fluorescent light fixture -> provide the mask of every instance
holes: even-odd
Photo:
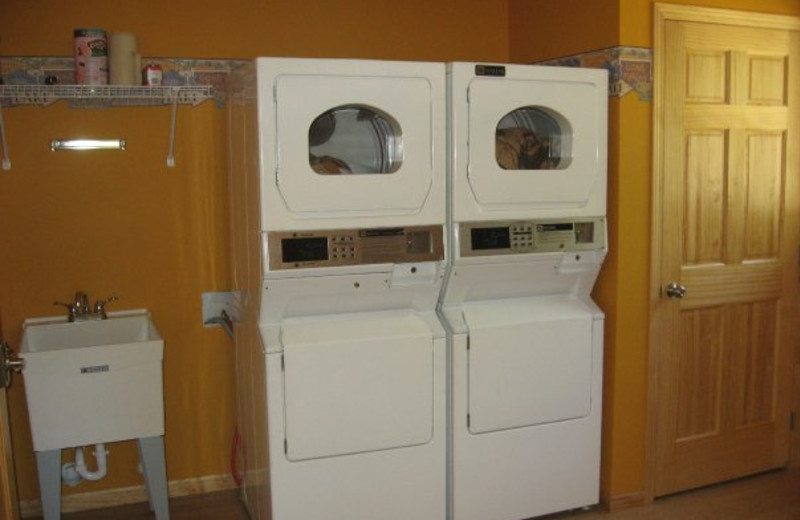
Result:
[[[74,150],[125,150],[127,142],[123,139],[53,139],[50,144],[51,151]]]

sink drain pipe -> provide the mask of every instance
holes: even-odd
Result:
[[[96,481],[105,477],[107,472],[107,452],[103,443],[97,443],[95,447],[94,453],[97,464],[97,471],[90,471],[86,465],[83,446],[75,448],[75,463],[65,463],[62,468],[62,478],[65,483],[71,486],[76,486],[82,480]]]

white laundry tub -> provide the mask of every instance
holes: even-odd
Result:
[[[23,324],[24,331],[20,355],[25,361],[23,374],[35,452],[107,442],[164,435],[162,359],[164,341],[151,319],[148,310],[109,312],[108,319],[70,323],[64,317],[27,319]]]

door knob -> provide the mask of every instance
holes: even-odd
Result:
[[[0,388],[7,388],[11,382],[11,375],[12,371],[20,373],[24,365],[24,360],[12,357],[13,353],[8,343],[0,342]]]
[[[687,292],[686,287],[676,282],[670,282],[666,287],[665,291],[668,298],[673,299],[679,299],[684,298]]]

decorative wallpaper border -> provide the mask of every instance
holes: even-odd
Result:
[[[629,47],[619,46],[541,62],[536,64],[548,65],[593,68],[603,68],[609,70],[609,96],[620,97],[635,91],[641,101],[650,102],[652,98],[652,62],[653,54],[652,49],[637,47]]]
[[[652,100],[652,50],[647,48],[619,46],[540,62],[536,64],[546,65],[594,68],[606,68],[609,72],[609,96],[621,97],[635,91],[640,100],[648,102]],[[143,65],[156,64],[162,67],[164,86],[211,85],[216,93],[215,101],[221,106],[224,102],[228,74],[246,60],[218,59],[194,59],[142,57]],[[0,57],[0,83],[12,85],[45,84],[48,79],[63,85],[74,84],[74,57]]]
[[[235,68],[245,62],[241,60],[164,58],[151,57],[142,57],[142,65],[154,64],[159,65],[163,72],[162,85],[167,86],[186,86],[209,85],[214,87],[215,99],[218,106],[224,104],[228,74]],[[53,82],[63,85],[75,84],[74,57],[0,57],[0,84],[13,85],[39,85]]]

